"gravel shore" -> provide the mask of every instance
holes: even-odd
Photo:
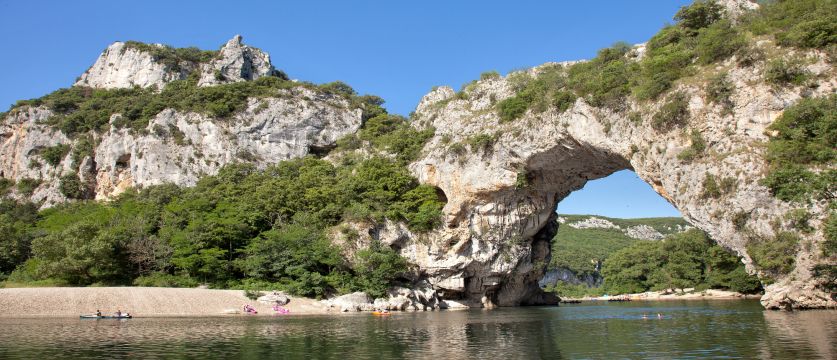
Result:
[[[126,287],[51,287],[47,288],[8,288],[0,289],[0,317],[43,317],[50,316],[67,317],[93,313],[98,309],[107,314],[111,314],[118,309],[138,317],[179,316],[207,316],[222,315],[228,310],[241,310],[243,305],[249,304],[257,309],[260,315],[270,315],[274,313],[270,305],[248,299],[241,290],[221,290],[185,288]],[[283,307],[290,310],[290,315],[317,314],[326,314],[326,307],[318,301],[306,298],[293,297],[290,303]]]

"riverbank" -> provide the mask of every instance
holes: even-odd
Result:
[[[577,300],[584,301],[605,301],[613,299],[624,299],[632,301],[641,301],[645,300],[650,301],[679,300],[727,300],[760,299],[762,294],[748,295],[737,292],[711,289],[700,291],[695,291],[692,289],[684,289],[675,291],[670,290],[662,291],[652,291],[640,293],[595,297],[569,298],[562,298],[562,301],[573,301]]]
[[[73,317],[94,312],[98,309],[107,314],[112,313],[119,309],[138,317],[214,316],[221,315],[231,311],[240,311],[243,305],[249,304],[258,310],[259,315],[270,315],[274,313],[270,304],[264,304],[247,298],[242,290],[222,290],[191,288],[123,287],[47,287],[43,288],[0,288],[0,317]],[[327,310],[326,306],[317,300],[292,296],[290,303],[284,306],[293,315],[325,314]]]

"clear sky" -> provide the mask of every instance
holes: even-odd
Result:
[[[598,49],[619,41],[634,43],[644,42],[668,22],[679,7],[692,1],[688,0],[482,1],[245,1],[102,1],[22,1],[0,0],[0,40],[3,45],[0,59],[0,107],[4,110],[16,100],[38,97],[61,87],[67,87],[92,64],[103,49],[113,41],[133,40],[163,43],[178,47],[195,46],[205,49],[217,49],[235,34],[241,34],[247,44],[261,48],[269,53],[275,66],[295,78],[319,83],[342,79],[358,91],[384,97],[389,111],[406,115],[433,86],[449,85],[457,89],[484,71],[496,70],[502,73],[547,62],[592,58]],[[570,196],[560,208],[563,213],[583,212],[632,217],[677,215],[676,211],[633,175],[614,174]],[[586,203],[597,208],[582,207],[578,202]],[[617,192],[606,193],[600,187]]]

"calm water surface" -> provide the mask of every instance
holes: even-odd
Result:
[[[385,318],[362,314],[325,316],[170,318],[138,318],[130,320],[28,319],[0,319],[0,359],[29,358],[51,359],[57,358],[290,358],[343,359],[369,358],[396,359],[450,359],[671,358],[837,359],[837,311],[780,312],[764,311],[756,301],[670,302],[595,303],[562,306],[395,314]]]

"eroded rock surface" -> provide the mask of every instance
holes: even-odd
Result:
[[[759,181],[765,172],[765,129],[789,106],[805,96],[826,96],[835,92],[835,72],[822,53],[811,52],[807,70],[818,79],[818,88],[778,88],[764,83],[764,61],[750,67],[736,66],[734,57],[718,67],[726,69],[734,89],[731,114],[707,102],[702,83],[681,83],[674,89],[688,96],[689,124],[673,131],[657,131],[650,125],[651,117],[666,99],[641,104],[629,101],[627,111],[615,112],[590,106],[582,98],[563,113],[553,108],[541,113],[528,111],[522,118],[502,124],[495,108],[497,102],[515,95],[508,77],[482,80],[469,87],[467,99],[452,96],[451,88],[439,87],[423,98],[416,111],[416,127],[433,126],[437,134],[424,149],[424,156],[409,166],[419,181],[439,187],[447,198],[444,227],[422,240],[402,249],[401,253],[419,265],[445,298],[466,299],[473,305],[515,305],[541,302],[536,285],[549,258],[548,241],[541,240],[553,233],[556,203],[587,182],[629,168],[682,212],[686,220],[708,233],[714,240],[742,256],[750,271],[755,271],[745,246],[749,238],[731,221],[738,213],[747,215],[746,228],[756,236],[770,238],[779,230],[791,229],[782,216],[795,205],[777,200]],[[810,268],[825,261],[818,253],[824,238],[820,230],[803,236],[811,246],[798,252],[794,271],[768,286],[762,302],[767,307],[790,308],[837,306],[834,298],[818,288]],[[707,155],[690,162],[676,156],[691,145],[685,128],[699,130],[708,147]],[[710,201],[703,193],[706,174],[735,183],[734,190]],[[827,213],[821,204],[814,206],[812,225],[818,230]],[[469,146],[479,137],[492,139],[488,147]],[[642,114],[639,121],[628,120],[630,111]],[[528,70],[535,76],[541,67]],[[767,41],[758,46],[772,46]]]

